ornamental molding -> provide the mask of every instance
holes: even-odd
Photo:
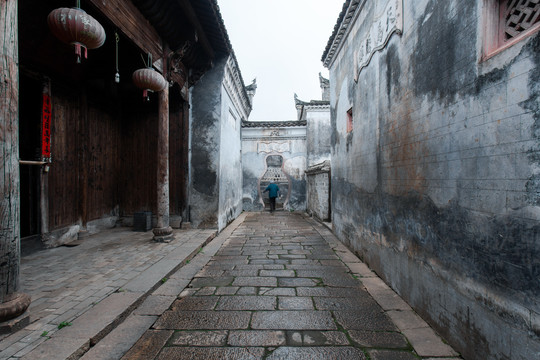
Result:
[[[226,64],[223,84],[233,103],[239,113],[242,120],[247,120],[251,111],[251,106],[241,78],[237,64],[233,56],[229,56]]]
[[[242,141],[274,141],[279,140],[275,137],[271,137],[265,136],[261,137],[253,136],[242,136]],[[308,136],[283,136],[278,139],[280,140],[306,140]]]
[[[354,51],[354,66],[355,72],[353,81],[358,82],[359,75],[363,68],[367,67],[375,53],[385,48],[394,33],[401,35],[403,31],[403,0],[387,0],[387,3],[383,11],[374,18],[368,32],[364,37],[359,48]]]
[[[279,153],[290,152],[290,142],[262,142],[258,143],[258,153]]]

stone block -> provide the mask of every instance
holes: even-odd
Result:
[[[373,350],[368,352],[372,360],[416,360],[418,359],[413,353],[405,351],[382,350]]]
[[[287,341],[288,345],[293,346],[339,346],[350,345],[346,335],[342,332],[336,331],[287,331]]]
[[[286,342],[285,331],[276,331],[254,330],[244,330],[236,331],[230,331],[228,339],[228,345],[231,346],[241,346],[239,347],[256,346],[266,347],[273,346],[284,346]]]
[[[257,312],[253,314],[251,326],[254,329],[296,330],[336,330],[337,328],[329,311],[266,311],[264,312]]]
[[[245,311],[168,311],[154,324],[154,329],[175,329],[198,330],[208,330],[247,329],[251,318],[251,312]]]
[[[351,330],[347,332],[353,341],[362,347],[375,348],[382,348],[405,349],[409,347],[407,340],[403,335],[397,332],[389,332],[367,331]]]
[[[409,341],[418,355],[422,357],[453,357],[458,355],[450,346],[444,343],[441,339],[430,327],[424,328],[406,329],[402,331]]]
[[[174,302],[172,309],[174,311],[183,311],[206,310],[213,310],[219,299],[218,297],[212,296],[191,296],[189,297],[185,297]]]
[[[161,350],[165,345],[173,334],[173,331],[167,330],[150,330],[144,333],[144,334],[135,344],[121,359],[124,360],[141,360],[154,359]]]
[[[351,347],[279,347],[266,358],[269,360],[303,360],[307,359],[314,360],[341,359],[348,359],[367,360],[362,350]]]
[[[233,282],[231,286],[247,286],[268,287],[277,287],[277,277],[236,277]]]
[[[333,312],[336,320],[342,327],[348,330],[359,330],[382,331],[397,331],[396,327],[384,313],[373,311],[373,309],[363,309],[361,310],[342,310]]]
[[[184,359],[231,359],[254,360],[258,360],[262,359],[265,351],[264,348],[255,348],[251,347],[247,348],[235,348],[231,347],[227,348],[211,347],[204,348],[200,347],[199,348],[189,347],[166,347],[160,354],[157,360]]]
[[[219,300],[216,310],[275,310],[277,302],[275,297],[269,296],[240,296],[222,296]]]
[[[279,310],[313,310],[314,308],[312,299],[308,297],[279,297]]]
[[[139,306],[137,308],[134,312],[134,314],[141,315],[160,315],[169,308],[176,298],[176,296],[165,296],[151,295],[146,298],[144,302]]]
[[[146,316],[132,315],[110,333],[101,340],[86,353],[80,360],[114,360],[118,359],[130,349],[151,326],[157,318],[156,316]]]
[[[222,330],[216,331],[184,331],[176,332],[173,336],[171,342],[173,345],[182,346],[202,346],[206,347],[211,346],[225,346],[227,339],[228,331]]]

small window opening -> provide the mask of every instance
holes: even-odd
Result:
[[[348,133],[352,132],[353,128],[353,115],[352,108],[350,108],[347,112],[347,133]]]
[[[506,1],[501,1],[500,8],[501,27],[503,39],[505,42],[513,39],[523,34],[540,22],[540,0],[504,0]]]
[[[487,58],[509,47],[523,39],[537,32],[540,28],[540,0],[484,0],[485,5],[484,34],[484,58]]]

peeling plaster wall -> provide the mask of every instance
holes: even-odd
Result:
[[[218,220],[218,229],[220,230],[224,228],[240,214],[242,210],[242,174],[241,141],[240,135],[241,127],[241,119],[237,109],[235,109],[233,102],[225,86],[222,86],[222,109],[223,119],[221,125],[221,143],[219,175],[220,186]]]
[[[207,72],[191,90],[192,105],[190,118],[191,126],[191,173],[190,196],[190,219],[193,226],[199,228],[218,228],[219,187],[220,152],[221,138],[222,94],[222,85],[225,69],[225,59],[218,62],[211,70]]]
[[[540,34],[536,34],[485,61],[481,61],[483,1],[403,1],[404,32],[401,36],[394,34],[384,49],[376,53],[355,84],[354,53],[365,41],[365,34],[378,10],[376,2],[367,1],[330,68],[332,140],[332,219],[336,235],[361,257],[468,359],[530,359],[540,357],[540,154],[540,84]],[[347,111],[353,108],[353,132],[347,133]]]
[[[241,121],[249,114],[250,106],[242,91],[243,84],[239,79],[236,64],[230,56],[217,61],[212,69],[206,73],[191,90],[192,109],[190,109],[191,149],[190,204],[190,220],[193,226],[199,228],[217,228],[219,232],[224,228],[242,212],[242,182],[241,131]]]
[[[306,151],[306,127],[265,128],[242,128],[242,135],[243,194],[243,211],[259,211],[263,210],[258,188],[260,179],[266,171],[266,156],[271,155],[280,155],[284,158],[283,169],[289,176],[291,182],[289,192],[288,202],[285,206],[286,210],[304,211],[306,207],[306,185],[305,172],[307,164]]]
[[[306,128],[307,136],[307,151],[308,167],[318,164],[330,159],[331,142],[330,109],[328,105],[324,106],[305,106],[307,124]]]

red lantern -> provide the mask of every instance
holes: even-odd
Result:
[[[143,97],[147,100],[149,100],[148,91],[161,91],[167,87],[168,83],[164,77],[158,72],[151,68],[142,68],[144,69],[139,69],[134,72],[132,77],[135,85],[143,90]]]
[[[93,49],[101,47],[105,41],[106,36],[105,31],[100,23],[81,9],[77,8],[59,8],[54,10],[49,14],[47,19],[49,27],[53,34],[60,40],[65,43],[74,45],[77,58],[77,63],[81,63],[81,48],[84,48],[84,57],[87,58],[87,49]]]

